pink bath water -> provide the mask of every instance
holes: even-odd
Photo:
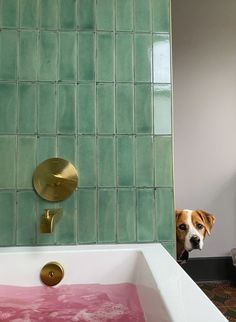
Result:
[[[136,286],[132,284],[126,283],[125,284],[111,285],[90,284],[84,285],[65,285],[50,288],[45,286],[27,287],[10,286],[0,285],[0,321],[23,322],[28,322],[41,321],[45,322],[50,321],[58,322],[63,321],[96,322],[145,322],[144,315],[137,294]]]

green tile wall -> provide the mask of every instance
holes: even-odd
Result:
[[[169,0],[0,0],[0,182],[0,200],[1,212],[0,245],[40,245],[55,244],[161,242],[174,255],[175,238],[173,212],[172,131],[170,40],[169,22],[170,8]],[[51,203],[39,198],[32,188],[32,172],[41,161],[56,156],[68,159],[78,168],[80,178],[78,188],[71,197],[60,203]],[[40,234],[38,228],[40,215],[46,207],[63,207],[63,216],[52,234]]]

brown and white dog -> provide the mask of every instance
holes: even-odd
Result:
[[[177,260],[181,262],[188,259],[188,253],[194,249],[202,249],[204,241],[206,234],[210,235],[212,227],[215,222],[215,217],[212,215],[202,210],[190,210],[187,209],[183,210],[175,210],[176,220],[176,230],[177,252]]]

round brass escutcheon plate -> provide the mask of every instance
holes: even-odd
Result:
[[[63,279],[64,275],[64,270],[62,266],[59,263],[55,262],[49,262],[41,269],[40,274],[40,278],[43,283],[48,286],[52,286],[56,285]]]
[[[70,196],[77,187],[78,179],[78,174],[74,166],[68,161],[61,158],[52,158],[44,161],[38,165],[33,174],[33,184],[36,191],[40,197],[49,201],[60,201],[65,199]]]

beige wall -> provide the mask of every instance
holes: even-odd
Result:
[[[236,247],[236,0],[172,0],[173,48],[174,105],[175,151],[175,195],[177,208],[197,208],[204,209],[216,215],[217,221],[211,235],[207,240],[203,252],[195,251],[192,255],[193,257],[206,256],[227,256],[232,247]]]

